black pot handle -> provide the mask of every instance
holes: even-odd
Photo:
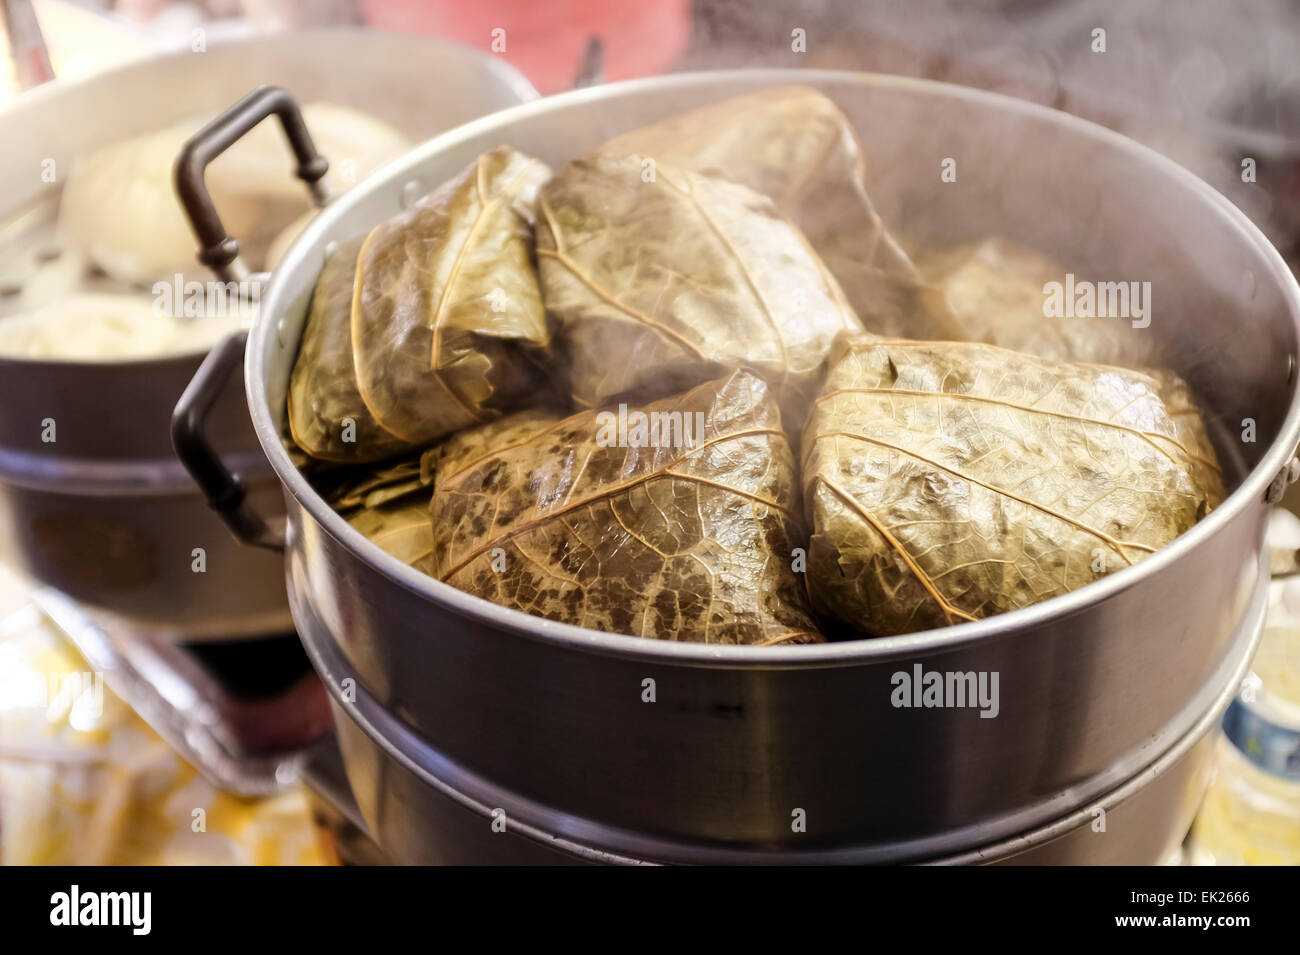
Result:
[[[296,175],[307,185],[316,204],[322,206],[328,199],[322,180],[328,169],[328,161],[317,152],[296,100],[280,87],[264,86],[253,91],[210,122],[186,142],[174,165],[174,185],[182,207],[200,244],[198,260],[225,282],[248,279],[249,271],[240,259],[238,241],[227,234],[205,184],[205,172],[208,164],[270,115],[277,116],[297,162]]]
[[[171,418],[171,439],[177,456],[203,492],[210,506],[240,541],[246,544],[281,551],[285,546],[283,531],[268,525],[247,505],[245,488],[236,475],[232,474],[209,443],[204,430],[205,421],[231,376],[241,366],[248,332],[240,331],[229,336],[208,354],[176,405]]]
[[[296,175],[307,184],[317,205],[323,205],[328,199],[321,181],[329,164],[316,150],[297,103],[285,89],[265,85],[251,92],[188,139],[174,165],[174,183],[180,203],[200,244],[198,260],[226,282],[247,280],[250,272],[239,257],[239,242],[227,234],[204,182],[207,165],[270,115],[277,115],[297,162]],[[207,417],[231,376],[240,365],[247,341],[247,332],[234,333],[208,354],[176,405],[171,420],[171,438],[177,456],[203,492],[209,504],[242,543],[282,551],[285,544],[283,530],[271,527],[247,505],[245,488],[210,445],[203,429]]]

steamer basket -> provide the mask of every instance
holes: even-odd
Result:
[[[1100,127],[1050,109],[951,85],[862,74],[772,70],[661,77],[565,94],[478,121],[424,144],[325,211],[288,253],[267,292],[245,356],[245,386],[258,437],[287,492],[289,593],[299,632],[335,696],[348,773],[370,827],[395,859],[467,858],[456,847],[471,844],[482,859],[550,859],[554,850],[596,861],[917,861],[957,857],[1055,825],[1129,785],[1192,737],[1235,682],[1251,645],[1265,582],[1260,560],[1266,509],[1289,481],[1300,427],[1295,380],[1300,290],[1280,257],[1244,216],[1205,184],[1164,157]],[[816,87],[840,104],[866,143],[873,196],[887,223],[922,245],[1000,233],[1105,276],[1151,280],[1159,304],[1151,329],[1171,366],[1191,382],[1203,404],[1233,491],[1222,507],[1161,552],[1071,594],[986,620],[913,635],[798,647],[713,647],[609,635],[538,619],[479,600],[405,566],[362,537],[316,495],[278,444],[287,382],[312,289],[331,243],[357,235],[399,211],[406,184],[436,185],[502,142],[557,166],[629,128],[730,96],[794,82]],[[994,720],[965,709],[893,709],[891,675],[919,663],[932,670],[1000,673],[1002,710]],[[189,405],[189,463],[213,500],[228,500],[236,484],[204,445]],[[239,355],[238,343],[191,386],[195,398],[218,388]],[[482,842],[497,809],[523,839]],[[1151,804],[1180,821],[1185,793],[1175,785]],[[226,515],[235,528],[260,527],[253,508],[240,505]],[[940,161],[959,157],[958,184],[940,182]],[[640,701],[643,679],[656,680],[658,703]],[[1244,418],[1255,420],[1257,442],[1240,442]]]

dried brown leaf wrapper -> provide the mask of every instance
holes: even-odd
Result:
[[[322,495],[335,510],[344,513],[363,508],[374,508],[389,504],[432,484],[433,475],[425,466],[423,456],[407,458],[371,468],[355,469],[329,476],[329,483],[321,488]]]
[[[319,489],[325,500],[355,528],[383,549],[409,565],[431,575],[433,538],[429,509],[433,477],[422,457],[413,457],[372,468],[355,469],[323,476]]]
[[[1044,313],[1046,282],[1063,283],[1068,269],[1041,253],[1003,238],[991,238],[918,257],[918,267],[946,299],[959,330],[951,339],[989,343],[1049,359],[1143,368],[1157,363],[1154,342],[1148,330],[1134,329],[1128,319],[1110,317],[1049,317]]]
[[[530,395],[537,385],[536,353],[549,344],[549,332],[533,266],[533,218],[537,191],[550,175],[546,165],[503,146],[481,156],[459,176],[369,233],[360,251],[351,314],[351,335],[357,386],[371,414],[383,429],[410,445],[426,445],[458,429],[494,419]]]
[[[472,594],[537,616],[609,632],[702,643],[767,645],[821,641],[806,609],[803,585],[791,568],[792,550],[800,538],[793,459],[768,385],[753,374],[741,372],[637,409],[650,415],[706,416],[693,447],[604,446],[611,420],[592,410],[569,416],[524,413],[452,437],[438,454],[433,513],[436,576]]]
[[[601,148],[601,153],[638,155],[742,184],[772,199],[781,213],[797,225],[836,278],[865,328],[887,336],[946,339],[960,337],[943,296],[929,289],[909,258],[884,225],[865,188],[866,166],[863,147],[846,116],[829,98],[808,87],[786,87],[766,90],[713,104],[616,137]]]
[[[411,500],[405,503],[361,510],[348,518],[350,524],[382,549],[410,566],[432,576],[433,533],[427,502]]]
[[[835,336],[861,327],[832,278],[797,229],[781,216],[769,199],[743,186],[658,163],[650,182],[643,179],[643,162],[636,157],[601,154],[569,165],[542,190],[537,237],[541,284],[548,309],[558,319],[572,363],[570,384],[576,403],[592,408],[625,393],[671,394],[744,367],[770,381],[783,404],[805,402],[814,392]]]
[[[1116,367],[1052,362],[981,344],[867,340],[839,344],[821,397],[814,403],[804,434],[804,501],[810,526],[808,583],[815,608],[873,635],[907,633],[988,617],[1066,593],[1139,560],[1172,541],[1221,502],[1225,493],[1215,455],[1187,387],[1172,375],[1153,377]]]
[[[383,460],[411,446],[379,425],[366,406],[357,387],[351,335],[351,317],[357,258],[363,239],[357,238],[341,245],[327,261],[317,282],[291,377],[288,394],[288,423],[294,442],[311,457],[336,462],[365,462]]]

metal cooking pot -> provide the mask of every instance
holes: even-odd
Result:
[[[663,77],[574,92],[509,110],[434,138],[327,208],[291,249],[269,284],[245,356],[245,388],[258,437],[287,494],[288,591],[299,633],[333,693],[348,774],[370,829],[396,861],[554,857],[667,861],[893,861],[961,857],[1032,832],[1052,832],[1111,793],[1126,792],[1195,741],[1237,680],[1254,643],[1265,582],[1260,562],[1266,506],[1290,480],[1300,426],[1295,377],[1300,290],[1282,260],[1247,218],[1205,184],[1164,157],[1101,127],[1036,105],[945,84],[862,74],[768,70]],[[559,166],[617,133],[708,102],[790,82],[814,86],[839,103],[866,143],[872,195],[887,223],[924,247],[1001,233],[1103,276],[1152,281],[1155,309],[1150,327],[1167,359],[1197,390],[1234,490],[1223,505],[1165,550],[1073,593],[987,620],[906,636],[797,647],[714,647],[609,635],[537,619],[469,596],[398,562],[353,530],[312,491],[279,444],[287,382],[313,286],[332,243],[360,234],[400,210],[408,182],[431,188],[501,142]],[[187,462],[237,531],[257,534],[265,528],[217,456],[203,445],[194,403],[219,388],[240,357],[238,341],[211,359],[177,412],[189,427]],[[971,709],[895,709],[891,676],[919,664],[928,670],[999,673],[1000,714],[987,720]],[[1147,804],[1175,818],[1184,793],[1161,772]],[[220,225],[206,221],[208,250],[223,248]],[[957,158],[958,182],[940,181],[943,159]],[[483,843],[494,822],[520,838]],[[1138,861],[1118,842],[1097,857]],[[656,681],[657,703],[641,701],[646,678]],[[1242,442],[1243,419],[1253,420],[1255,441]]]
[[[145,627],[189,638],[254,635],[291,629],[279,554],[240,549],[214,516],[173,454],[166,428],[173,406],[204,358],[199,353],[142,361],[102,363],[0,359],[0,557],[47,584]],[[536,92],[514,69],[497,57],[435,40],[335,28],[242,42],[132,64],[76,83],[53,82],[22,96],[0,115],[0,180],[5,183],[6,228],[23,230],[13,244],[35,249],[50,244],[62,174],[76,158],[117,139],[158,129],[188,117],[218,112],[258,82],[290,83],[302,96],[360,108],[421,139],[483,114],[536,98]],[[272,519],[284,513],[277,480],[261,452],[237,386],[215,397],[212,438],[240,473],[258,510]],[[49,159],[60,172],[60,183],[45,183],[40,173]],[[42,441],[45,419],[55,420],[57,442]],[[204,550],[205,573],[192,572],[196,547]]]
[[[309,785],[333,805],[354,808],[391,859],[408,864],[444,864],[610,862],[628,864],[659,857],[645,844],[641,856],[621,856],[575,839],[563,822],[544,830],[514,825],[499,833],[483,820],[510,796],[497,792],[497,800],[477,803],[434,773],[438,759],[420,758],[426,747],[393,722],[371,698],[361,698],[351,707],[334,699],[333,708],[340,747],[346,759],[352,792],[340,792],[339,783],[314,771],[307,775]],[[1245,617],[1231,656],[1236,664],[1219,695],[1190,731],[1157,759],[1115,789],[1033,829],[958,852],[911,861],[942,865],[987,864],[1035,865],[1118,864],[1159,864],[1177,851],[1198,810],[1212,773],[1220,720],[1238,690],[1260,638],[1266,601],[1259,599]],[[689,861],[806,861],[790,854],[745,857],[696,845]],[[324,680],[340,683],[348,669],[334,670],[334,662],[321,652],[312,652],[313,661]],[[831,853],[819,853],[812,859],[837,861]],[[489,792],[486,787],[476,787],[476,796]]]

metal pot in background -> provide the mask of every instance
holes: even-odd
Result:
[[[0,360],[0,557],[34,578],[94,607],[106,609],[150,631],[169,631],[186,638],[250,636],[293,629],[284,599],[280,554],[239,547],[199,494],[176,459],[168,439],[168,411],[202,361],[202,354],[146,361],[94,363]],[[222,393],[214,410],[215,436],[246,480],[250,497],[273,515],[283,510],[273,474],[253,440],[250,424],[235,388]],[[55,423],[57,442],[42,443],[45,420]],[[205,573],[191,570],[201,556]]]
[[[1247,218],[1197,178],[1145,147],[1075,117],[992,94],[936,83],[859,74],[773,70],[670,76],[580,91],[509,110],[435,138],[329,206],[292,246],[268,286],[244,356],[246,394],[259,440],[286,491],[289,594],[299,632],[333,696],[349,780],[367,824],[385,851],[398,861],[576,860],[685,862],[904,861],[1012,856],[1008,846],[1050,844],[1070,860],[1149,862],[1184,830],[1197,796],[1199,740],[1233,691],[1257,638],[1266,579],[1260,564],[1266,504],[1285,488],[1300,432],[1295,376],[1300,289],[1279,256]],[[477,599],[405,566],[357,533],[312,490],[279,443],[286,388],[312,289],[329,247],[398,212],[407,182],[439,183],[502,142],[557,166],[623,131],[705,103],[791,82],[816,86],[844,110],[866,143],[873,198],[887,222],[924,247],[1001,234],[1100,275],[1151,280],[1162,311],[1150,326],[1168,361],[1197,391],[1234,492],[1220,508],[1164,550],[1072,594],[989,619],[920,634],[806,647],[712,647],[599,633],[535,618]],[[256,537],[267,527],[202,437],[195,408],[221,389],[239,357],[238,341],[222,351],[194,382],[176,416],[188,426],[186,461],[235,530]],[[1002,707],[994,720],[965,709],[893,709],[891,675],[919,664],[930,670],[999,673]],[[1071,835],[1092,807],[1113,804],[1135,820],[1098,840]],[[959,159],[958,183],[942,183],[938,171],[945,156]],[[1168,819],[1167,837],[1134,838],[1153,819]],[[641,702],[643,679],[656,680],[658,703]],[[1245,417],[1255,422],[1255,443],[1237,441]],[[493,818],[504,819],[512,839],[490,835]]]
[[[197,492],[170,447],[168,423],[173,406],[204,358],[202,353],[118,364],[0,359],[0,557],[36,579],[142,627],[188,639],[253,635],[291,628],[280,554],[239,548]],[[359,108],[419,140],[484,114],[537,97],[528,82],[500,58],[436,40],[347,29],[331,29],[267,37],[132,64],[76,83],[52,82],[23,95],[0,114],[0,180],[7,184],[0,218],[6,225],[8,244],[32,251],[53,247],[52,229],[63,174],[77,158],[109,143],[196,116],[215,114],[258,82],[288,83],[304,97]],[[236,385],[217,396],[212,414],[213,439],[243,477],[251,502],[274,523],[284,513],[276,480],[259,447]],[[42,171],[51,159],[61,182],[43,182]],[[198,548],[202,549],[206,572],[191,571]],[[43,440],[48,420],[55,422],[57,441]]]

